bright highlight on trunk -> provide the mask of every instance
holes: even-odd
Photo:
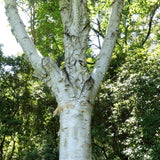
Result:
[[[89,104],[84,102],[82,103],[75,101],[76,102],[71,102],[64,105],[63,107],[63,111],[60,116],[60,159],[63,160],[73,160],[77,159],[82,160],[86,160],[91,159],[91,135],[90,128],[91,118],[92,106]]]

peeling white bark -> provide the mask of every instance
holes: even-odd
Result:
[[[82,102],[75,101],[63,104],[62,103],[63,109],[63,111],[60,116],[60,138],[61,136],[60,143],[60,160],[91,160],[91,135],[90,128],[91,118],[92,106],[86,102]]]
[[[82,88],[84,83],[89,77],[89,75],[86,64],[86,55],[87,41],[89,30],[89,20],[87,10],[87,1],[85,0],[77,1],[79,0],[68,0],[70,1],[64,0],[60,0],[59,2],[60,6],[62,21],[63,22],[64,34],[63,40],[65,53],[65,69],[68,74],[70,81],[74,88],[75,92],[75,94],[80,96]]]
[[[91,146],[90,129],[92,106],[99,87],[108,68],[111,57],[117,37],[118,30],[123,4],[123,0],[115,0],[112,6],[112,11],[110,17],[107,31],[98,59],[90,76],[88,72],[86,64],[86,55],[87,41],[89,30],[89,20],[87,10],[87,0],[59,0],[62,20],[64,31],[64,35],[63,39],[65,54],[65,67],[62,71],[50,57],[44,57],[39,53],[27,34],[24,27],[23,23],[20,18],[16,6],[16,0],[5,0],[6,14],[12,28],[13,33],[23,49],[29,61],[33,67],[38,78],[42,80],[51,88],[52,92],[55,96],[59,106],[54,113],[60,115],[60,160],[91,160]]]
[[[12,32],[15,36],[17,40],[20,44],[22,48],[26,54],[27,58],[29,58],[30,63],[31,62],[33,67],[38,71],[40,70],[42,72],[40,73],[37,72],[37,74],[40,74],[45,75],[45,73],[42,68],[41,61],[42,63],[42,55],[39,54],[36,49],[33,43],[30,39],[25,30],[24,25],[19,16],[18,11],[16,7],[16,1],[14,0],[6,0],[5,3],[6,14],[10,23],[12,28]]]
[[[43,57],[37,50],[35,46],[29,37],[25,30],[24,25],[18,13],[18,11],[16,5],[16,1],[14,0],[5,0],[5,4],[6,14],[8,18],[8,20],[12,28],[12,32],[15,36],[17,40],[20,44],[28,60],[31,64],[34,69],[34,75],[48,84],[48,86],[52,88],[53,94],[56,94],[55,90],[56,91],[61,89],[59,88],[63,86],[61,85],[54,85],[60,81],[58,80],[63,78],[61,77],[64,77],[60,70],[52,59],[48,57]]]

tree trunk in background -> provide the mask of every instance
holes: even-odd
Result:
[[[116,42],[123,4],[123,0],[115,0],[112,4],[112,10],[110,16],[108,27],[101,50],[98,57],[93,70],[91,74],[89,74],[86,63],[86,58],[87,40],[90,26],[89,25],[89,20],[87,10],[87,0],[59,0],[61,14],[64,32],[63,43],[64,43],[65,59],[65,66],[62,71],[50,57],[43,57],[36,49],[35,45],[30,39],[25,30],[24,25],[18,14],[16,6],[17,5],[15,0],[5,0],[6,15],[7,15],[14,35],[22,47],[26,55],[34,70],[35,75],[40,79],[45,82],[52,91],[53,95],[55,95],[58,105],[57,109],[55,110],[54,115],[60,115],[60,160],[91,160],[91,135],[90,128],[92,107],[99,87],[108,68],[112,53]]]

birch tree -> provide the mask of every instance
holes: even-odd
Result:
[[[108,68],[112,53],[116,42],[123,4],[123,0],[114,0],[111,6],[111,10],[108,25],[103,43],[92,72],[88,72],[86,61],[87,40],[90,28],[90,23],[87,8],[87,0],[59,0],[59,3],[64,33],[63,37],[63,41],[65,56],[65,64],[64,69],[60,69],[56,63],[49,57],[43,57],[42,54],[37,51],[36,47],[29,37],[26,31],[23,23],[18,13],[16,0],[5,0],[5,5],[6,13],[14,35],[17,40],[20,44],[29,62],[32,66],[34,70],[34,75],[46,83],[51,90],[54,97],[55,95],[58,105],[58,106],[53,115],[60,115],[60,128],[59,132],[60,138],[60,146],[59,150],[60,156],[59,160],[91,160],[91,135],[90,131],[91,115],[95,97],[105,74]]]

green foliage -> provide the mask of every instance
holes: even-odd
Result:
[[[118,40],[114,50],[110,66],[105,79],[104,83],[101,88],[95,104],[92,123],[93,155],[93,159],[97,159],[102,160],[106,159],[115,160],[119,159],[126,160],[134,160],[138,159],[142,160],[147,159],[151,159],[155,160],[160,159],[159,155],[160,137],[160,122],[159,120],[160,112],[159,108],[160,104],[160,91],[159,87],[160,83],[160,69],[159,38],[159,33],[158,29],[159,27],[158,18],[159,12],[157,12],[159,5],[159,1],[145,1],[138,0],[134,1],[125,1],[125,5],[123,11]],[[95,17],[99,19],[100,22],[105,22],[99,28],[94,25],[99,33],[99,36],[104,35],[107,22],[100,16],[102,14],[95,14]],[[100,7],[101,4],[97,3]]]
[[[42,1],[37,0],[37,1],[32,2],[35,4],[31,4],[30,7],[33,11],[34,8],[35,15],[35,19],[31,19],[31,24],[33,25],[35,25],[30,28],[32,36],[34,36],[35,43],[39,51],[45,56],[49,56],[53,58],[58,63],[59,67],[64,58],[63,46],[62,42],[63,34],[62,35],[63,29],[61,21],[59,6],[58,0],[54,1],[51,0],[47,1],[46,0]],[[33,35],[33,32],[35,32],[35,35]]]
[[[95,113],[95,119],[93,131],[94,143],[99,146],[101,157],[105,157],[104,156],[103,151],[101,147],[105,149],[108,159],[129,159],[133,160],[138,159],[154,159],[152,160],[160,159],[159,153],[160,147],[160,118],[159,120],[160,112],[160,85],[160,57],[159,53],[154,53],[147,52],[143,53],[143,51],[139,49],[139,53],[135,53],[126,57],[126,62],[123,66],[118,69],[117,74],[118,79],[114,82],[110,79],[104,83],[98,97],[96,104]],[[93,150],[96,156],[100,157],[97,153]]]
[[[16,58],[6,57],[3,56],[2,52],[0,52],[0,68],[1,66],[0,75],[0,88],[1,92],[0,97],[0,159],[30,159],[28,160],[35,159],[58,159],[58,148],[57,150],[58,142],[58,136],[57,134],[59,125],[57,119],[53,118],[52,113],[56,107],[56,102],[54,98],[50,95],[50,91],[44,84],[40,82],[36,79],[32,77],[32,70],[22,56]]]

